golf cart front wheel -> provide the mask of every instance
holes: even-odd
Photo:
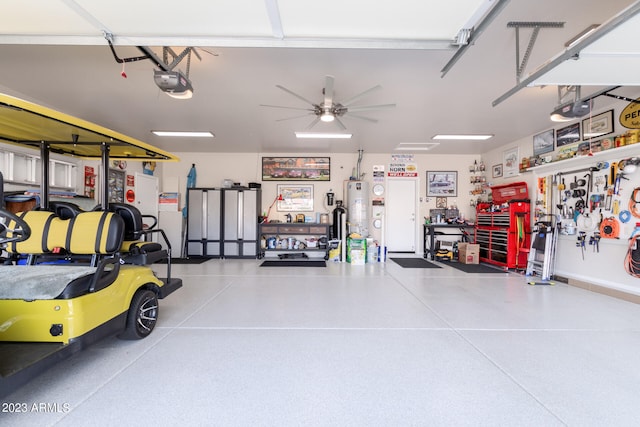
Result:
[[[156,293],[147,289],[140,289],[134,295],[127,316],[125,331],[120,336],[121,339],[131,340],[142,339],[149,335],[153,330],[156,324],[158,317],[158,299]]]

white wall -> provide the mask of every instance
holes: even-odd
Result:
[[[221,187],[224,179],[230,179],[243,185],[253,182],[262,183],[262,211],[266,212],[277,195],[277,182],[261,181],[261,165],[263,156],[284,157],[292,155],[288,153],[253,153],[249,154],[239,153],[174,153],[182,160],[178,163],[167,162],[162,164],[162,183],[161,191],[179,191],[181,195],[181,204],[185,204],[186,178],[192,163],[196,164],[198,187]],[[467,218],[474,218],[475,210],[470,204],[470,200],[478,198],[469,194],[474,187],[470,182],[469,166],[481,159],[477,155],[441,155],[415,154],[414,160],[418,168],[419,192],[420,196],[418,221],[419,233],[422,233],[422,218],[429,215],[429,209],[435,208],[435,198],[426,199],[426,171],[458,171],[458,198],[447,198],[448,205],[456,205]],[[331,189],[335,194],[336,200],[344,200],[343,183],[348,180],[357,164],[358,154],[331,154],[331,182],[314,182],[314,207],[316,212],[331,213],[334,207],[328,207],[325,203],[325,194]],[[373,165],[385,165],[385,171],[389,171],[389,165],[392,159],[390,154],[369,154],[364,152],[360,169],[365,181],[372,182]],[[278,212],[274,206],[269,218],[284,221],[286,212]],[[374,239],[380,239],[379,231],[369,225],[369,229]],[[327,154],[305,153],[295,155],[301,157],[320,156]],[[422,252],[422,239],[419,239],[418,253]]]
[[[561,276],[634,294],[640,295],[640,280],[626,273],[624,267],[624,260],[626,255],[629,237],[634,230],[636,221],[640,222],[640,218],[632,218],[628,224],[621,224],[620,239],[600,239],[600,252],[594,247],[587,244],[583,261],[581,249],[576,246],[577,235],[560,235],[558,239],[555,273]],[[533,213],[537,197],[537,182],[539,177],[546,177],[551,183],[555,174],[591,166],[601,161],[615,162],[633,156],[640,156],[640,143],[629,146],[597,153],[592,157],[578,157],[544,165],[514,177],[490,179],[493,185],[499,185],[511,182],[523,181],[528,183]],[[533,156],[533,135],[484,154],[482,157],[489,170],[487,177],[491,176],[491,166],[502,163],[504,151],[518,146],[520,158]],[[623,181],[620,197],[621,209],[626,209],[633,188],[640,187],[640,171],[627,175],[628,181]],[[593,116],[614,108],[614,132],[606,137],[622,134],[628,130],[620,125],[618,119],[619,115],[628,102],[616,102],[613,106],[594,110]],[[558,129],[576,122],[554,123],[550,121],[548,128],[539,130],[542,132],[551,128]],[[557,188],[554,187],[554,206],[557,199]],[[619,217],[605,210],[605,216]],[[567,186],[574,175],[567,175]],[[557,209],[549,213],[553,214],[558,213]],[[556,149],[552,155],[558,154]],[[587,239],[592,233],[588,233]],[[580,177],[586,173],[582,172]]]

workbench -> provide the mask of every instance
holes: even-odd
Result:
[[[475,232],[475,225],[461,224],[437,223],[423,224],[423,236],[424,258],[435,259],[435,255],[437,250],[435,246],[435,239],[436,235],[449,236],[466,236]],[[449,230],[454,230],[458,232],[449,232]],[[435,231],[437,230],[446,230],[444,231]],[[471,239],[472,242],[475,239]],[[427,241],[429,244],[427,247]]]

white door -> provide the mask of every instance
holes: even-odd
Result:
[[[416,240],[417,231],[416,227],[417,197],[417,180],[413,179],[404,178],[402,179],[387,179],[387,194],[385,202],[386,214],[386,244],[388,252],[416,252]]]
[[[135,194],[135,198],[132,204],[138,208],[143,215],[152,215],[158,218],[158,198],[159,194],[158,189],[158,178],[154,176],[139,173],[135,173],[135,183],[134,188]]]

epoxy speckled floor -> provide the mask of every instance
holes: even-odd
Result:
[[[183,278],[184,287],[161,303],[160,320],[152,336],[138,342],[107,339],[61,363],[6,398],[1,403],[26,403],[28,413],[0,412],[0,426],[152,425],[165,426],[419,426],[456,425],[572,426],[637,425],[640,418],[640,325],[640,306],[563,284],[552,286],[527,286],[523,277],[515,273],[467,274],[443,265],[442,269],[404,269],[393,262],[360,266],[328,263],[327,268],[259,268],[259,260],[213,260],[197,265],[174,265],[174,275]]]

